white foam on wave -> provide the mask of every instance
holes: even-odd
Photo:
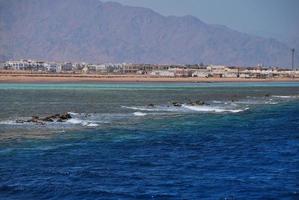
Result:
[[[79,119],[73,118],[68,120],[67,119],[67,123],[73,124],[76,125],[81,124],[85,121]]]
[[[176,112],[180,110],[180,108],[179,107],[161,106],[150,107],[146,106],[122,106],[122,108],[124,108],[134,110],[140,111],[157,112]]]
[[[86,126],[90,127],[98,127],[99,125],[95,123],[91,123]]]
[[[0,121],[0,124],[3,125],[22,125],[20,123],[16,123],[16,121],[14,120],[3,120],[5,121]]]
[[[95,127],[99,126],[98,124],[92,121],[75,118],[74,118],[67,120],[66,124],[67,123],[75,125],[80,125],[88,127]]]
[[[275,105],[279,103],[274,101],[269,100],[271,101],[265,101],[265,104]]]
[[[186,104],[184,104],[180,107],[173,107],[160,106],[156,106],[153,108],[146,107],[140,106],[134,106],[130,107],[124,106],[122,107],[124,108],[141,111],[156,112],[177,112],[182,113],[182,112],[186,113],[191,112],[208,112],[221,113],[228,112],[235,113],[242,112],[250,108],[238,109],[234,107],[236,106],[228,105],[230,106],[229,109],[227,105],[224,105],[224,107],[218,106],[210,106],[204,105],[198,106],[194,106]],[[135,112],[134,115],[137,116],[142,116],[146,113],[139,112]]]
[[[212,103],[218,104],[222,104],[223,102],[224,101],[215,100],[211,102],[214,102]]]
[[[291,99],[298,98],[299,96],[297,95],[291,95],[287,96],[279,95],[273,95],[272,97],[276,98],[287,99]]]
[[[133,115],[136,116],[146,116],[148,114],[141,112],[134,112]]]
[[[203,112],[208,112],[221,113],[228,112],[235,113],[242,112],[249,109],[250,108],[240,109],[231,109],[213,106],[197,106],[183,105],[183,107],[192,111]]]
[[[69,112],[67,113],[73,116],[77,116],[81,114],[73,112]]]
[[[244,100],[241,100],[233,102],[236,104],[255,105],[259,105],[268,104],[275,105],[273,104],[278,104],[278,102],[273,100],[274,99],[248,99]]]

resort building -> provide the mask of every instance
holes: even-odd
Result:
[[[174,71],[164,70],[157,70],[150,72],[151,77],[152,76],[165,77],[175,77],[175,75],[176,75]]]
[[[189,77],[208,78],[212,77],[217,78],[256,78],[260,79],[275,78],[282,78],[299,77],[299,71],[295,71],[288,69],[283,69],[276,67],[270,67],[266,68],[261,66],[244,68],[245,67],[232,67],[221,65],[214,65],[204,66],[203,64],[185,65],[149,64],[125,64],[127,63],[115,64],[111,63],[105,64],[97,64],[75,63],[68,62],[64,63],[50,62],[27,60],[21,60],[17,61],[8,61],[1,64],[0,69],[5,70],[26,71],[30,71],[30,73],[40,72],[45,73],[77,73],[100,74],[120,74],[143,75],[162,77]]]
[[[192,74],[192,78],[193,77],[205,78],[212,77],[212,75],[211,70],[210,70],[206,68],[203,68],[195,70]]]

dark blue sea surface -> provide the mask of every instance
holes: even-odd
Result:
[[[247,83],[165,84],[0,84],[0,200],[37,199],[68,199],[72,200],[93,199],[299,199],[299,83]],[[31,123],[15,123],[19,119],[29,119],[32,115],[45,116],[68,111],[73,118],[65,122],[55,122],[42,125]],[[190,104],[197,100],[205,101],[204,105]],[[183,105],[176,107],[172,102],[178,102]]]

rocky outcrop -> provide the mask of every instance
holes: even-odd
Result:
[[[73,117],[68,113],[64,113],[62,114],[58,114],[47,116],[42,118],[38,116],[32,116],[31,119],[27,120],[22,120],[20,119],[16,120],[16,123],[32,123],[36,124],[43,125],[48,122],[65,122]]]
[[[181,107],[182,105],[182,104],[178,102],[174,102],[171,104],[175,107]]]
[[[199,106],[208,105],[207,103],[201,100],[191,101],[190,99],[187,104],[186,102],[187,105],[195,106]],[[176,102],[172,102],[172,105],[175,107],[182,107],[183,103],[184,104],[186,103]]]

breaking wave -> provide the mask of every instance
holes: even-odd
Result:
[[[190,112],[211,113],[236,113],[243,112],[250,109],[256,105],[275,105],[280,103],[286,101],[294,99],[299,98],[299,95],[288,96],[269,95],[262,97],[252,97],[248,96],[247,98],[236,100],[227,101],[215,100],[209,102],[205,102],[203,105],[199,105],[189,104],[183,103],[178,106],[170,105],[160,105],[138,106],[122,106],[122,108],[133,110],[141,112],[163,112],[186,113]]]
[[[123,108],[135,110],[139,111],[156,112],[169,112],[182,113],[199,112],[218,113],[223,113],[227,112],[234,113],[242,112],[249,109],[250,108],[235,108],[234,106],[226,107],[222,107],[211,105],[196,106],[184,104],[183,103],[181,107],[167,106],[157,106],[150,108],[146,106],[122,106]],[[142,113],[140,112],[135,112],[138,113]]]
[[[183,103],[155,105],[151,104],[147,106],[121,106],[121,113],[85,113],[67,112],[72,117],[66,121],[60,122],[58,121],[37,123],[29,122],[31,118],[26,117],[15,119],[7,119],[0,121],[0,125],[17,127],[18,126],[28,127],[28,128],[36,126],[37,127],[56,128],[79,127],[93,128],[100,127],[106,124],[121,122],[125,120],[139,118],[147,116],[152,117],[158,115],[168,116],[174,114],[203,113],[213,113],[217,114],[236,113],[240,113],[256,107],[258,105],[274,105],[282,102],[291,101],[299,98],[299,96],[293,95],[286,96],[278,95],[268,95],[263,97],[247,97],[243,99],[235,100],[221,100],[216,100],[205,102],[200,105],[194,103],[186,104],[188,103]],[[130,112],[126,110],[132,110],[135,112]]]
[[[294,99],[299,98],[299,95],[290,95],[286,96],[280,95],[273,95],[272,97],[276,98],[287,99]]]
[[[133,115],[136,116],[146,116],[148,114],[141,112],[134,112]]]
[[[182,107],[186,108],[193,111],[203,112],[207,112],[222,113],[228,112],[235,113],[242,112],[249,109],[250,108],[238,109],[229,109],[223,108],[212,106],[195,106],[183,105]]]
[[[147,106],[122,106],[122,108],[134,110],[139,111],[157,112],[176,112],[180,110],[179,108],[168,106],[155,106],[151,107]]]
[[[73,118],[66,121],[66,123],[68,123],[76,125],[80,125],[88,127],[96,127],[100,125],[96,123],[91,121],[80,119]]]

